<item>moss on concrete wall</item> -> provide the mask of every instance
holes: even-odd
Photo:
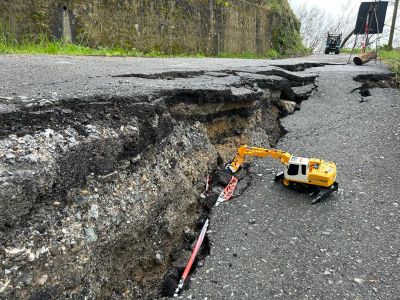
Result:
[[[250,52],[263,55],[272,48],[284,54],[300,44],[299,23],[292,12],[286,0],[280,1],[272,0],[118,0],[4,0],[0,2],[0,16],[2,29],[12,34],[18,39],[28,36],[33,37],[39,33],[60,38],[62,37],[63,24],[70,24],[73,40],[78,43],[94,47],[104,46],[109,47],[135,48],[142,51],[158,50],[167,53],[201,53],[213,55],[223,52],[236,53]],[[62,20],[68,18],[67,22]]]

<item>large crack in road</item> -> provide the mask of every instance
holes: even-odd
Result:
[[[400,292],[398,284],[400,256],[399,247],[399,203],[398,180],[395,175],[399,167],[399,145],[400,137],[399,122],[400,92],[384,82],[375,82],[387,78],[380,68],[361,69],[351,66],[328,66],[314,70],[319,72],[318,89],[302,106],[300,111],[282,120],[283,126],[289,131],[276,146],[296,155],[308,157],[320,157],[336,161],[338,168],[339,192],[316,206],[311,205],[309,195],[286,189],[272,181],[273,173],[282,167],[272,160],[253,160],[253,172],[258,175],[249,189],[242,195],[214,212],[210,236],[211,253],[204,265],[191,280],[191,288],[184,293],[183,298],[213,299],[396,299]],[[373,81],[368,102],[360,102],[360,95],[351,91],[359,86],[360,77]]]
[[[316,88],[317,73],[328,74],[337,72],[338,68],[348,68],[348,74],[387,73],[383,70],[367,68],[360,72],[349,67],[337,66],[338,62],[329,57],[276,62],[277,68],[260,61],[234,60],[208,60],[209,65],[204,65],[203,60],[165,60],[156,68],[146,60],[139,62],[147,71],[138,70],[137,60],[105,60],[65,58],[72,65],[64,64],[58,84],[47,84],[61,68],[54,57],[42,62],[26,56],[32,69],[46,66],[46,72],[35,77],[36,85],[17,73],[19,64],[12,56],[0,60],[9,68],[14,68],[0,85],[1,138],[0,143],[1,200],[0,225],[2,268],[0,275],[0,288],[5,298],[105,298],[152,298],[170,295],[186,261],[198,225],[210,211],[210,198],[204,203],[198,202],[205,175],[223,167],[223,162],[231,159],[238,145],[246,143],[262,146],[275,145],[291,126],[280,124],[280,119],[300,109],[300,102],[308,98]],[[213,227],[202,256],[212,253],[205,261],[205,267],[196,271],[193,288],[186,292],[200,297],[225,298],[232,294],[216,278],[195,281],[209,271],[219,251],[218,235],[223,233],[219,212],[228,212],[222,221],[231,221],[228,211],[236,206],[235,201],[211,213]],[[324,127],[323,121],[316,125],[314,117],[305,124],[296,124],[298,134]],[[248,248],[239,240],[229,240],[225,249]],[[242,216],[259,209],[242,204]],[[245,194],[237,199],[238,204],[250,191],[244,191],[249,181],[243,180],[241,189]],[[309,112],[301,106],[300,114],[320,115],[320,111]],[[250,294],[242,284],[244,294],[232,293],[237,298]],[[256,218],[250,218],[247,226],[257,227]],[[17,88],[12,84],[18,77],[24,84]],[[330,154],[327,150],[319,149],[315,156]],[[224,224],[234,232],[238,224]],[[332,79],[329,75],[317,84],[323,84]],[[334,113],[341,116],[341,107],[334,107]],[[231,255],[236,259],[242,255],[236,250]],[[217,289],[199,285],[213,283]],[[257,177],[253,190],[264,177]],[[254,173],[263,173],[261,163]]]
[[[6,297],[30,297],[34,299],[46,297],[119,297],[152,298],[169,293],[173,284],[167,282],[182,271],[186,253],[190,246],[196,219],[201,219],[205,211],[198,205],[198,196],[205,176],[235,152],[235,145],[248,141],[274,143],[283,134],[279,119],[282,114],[293,113],[297,104],[284,99],[300,99],[304,94],[296,94],[292,86],[306,85],[304,93],[310,93],[315,87],[309,83],[316,79],[316,74],[286,72],[280,69],[266,66],[234,71],[210,72],[174,71],[136,76],[137,80],[130,82],[121,81],[122,76],[108,76],[83,95],[70,95],[65,89],[66,80],[61,84],[43,82],[41,90],[26,96],[19,96],[25,89],[17,90],[17,97],[2,97],[1,140],[1,231],[4,277],[1,284],[7,283]],[[118,86],[110,89],[101,87],[106,79]],[[139,83],[143,86],[139,89],[135,86]]]

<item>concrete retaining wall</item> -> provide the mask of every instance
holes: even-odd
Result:
[[[196,53],[215,54],[223,52],[241,53],[246,52],[262,54],[271,49],[279,47],[278,43],[282,41],[278,36],[287,36],[286,43],[289,47],[294,32],[298,32],[299,24],[286,1],[262,0],[156,0],[55,0],[2,0],[0,4],[0,16],[2,31],[9,32],[18,39],[28,36],[34,37],[41,33],[59,38],[70,39],[83,45],[132,48],[144,51],[158,50],[167,53]]]

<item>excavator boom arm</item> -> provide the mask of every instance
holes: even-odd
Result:
[[[244,145],[239,148],[235,157],[231,163],[227,166],[234,174],[239,169],[244,162],[246,156],[261,157],[266,157],[268,156],[280,160],[283,164],[287,165],[289,161],[292,156],[290,153],[280,150],[263,148],[251,147],[246,146],[248,145]]]

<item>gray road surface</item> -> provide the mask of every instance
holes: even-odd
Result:
[[[274,61],[243,59],[191,58],[122,58],[88,57],[48,56],[4,55],[0,57],[0,96],[14,98],[13,103],[18,103],[27,99],[70,97],[83,97],[87,95],[104,93],[136,95],[149,93],[173,84],[185,86],[185,79],[178,82],[162,80],[154,81],[150,84],[145,80],[138,78],[121,78],[112,76],[128,74],[150,74],[177,71],[217,71],[227,69],[237,69],[246,70],[246,68],[267,67],[271,64],[283,64],[302,63],[305,59],[278,60]],[[344,56],[331,56],[327,57],[321,56],[313,56],[307,59],[308,62],[321,62],[339,63],[345,60]]]
[[[395,89],[370,89],[372,95],[361,102],[359,91],[350,92],[361,85],[351,79],[367,67],[344,66],[328,66],[315,69],[320,75],[318,82],[319,87],[309,100],[303,102],[301,110],[283,120],[283,124],[289,132],[277,146],[298,156],[323,158],[337,162],[338,171],[339,191],[324,202],[312,206],[309,195],[290,190],[272,181],[274,170],[279,171],[282,166],[270,160],[254,159],[255,179],[252,186],[241,196],[215,209],[211,221],[211,254],[192,280],[191,288],[183,295],[200,299],[400,299],[400,196],[399,188],[400,150],[400,91]],[[370,72],[383,72],[379,65],[369,63]]]

